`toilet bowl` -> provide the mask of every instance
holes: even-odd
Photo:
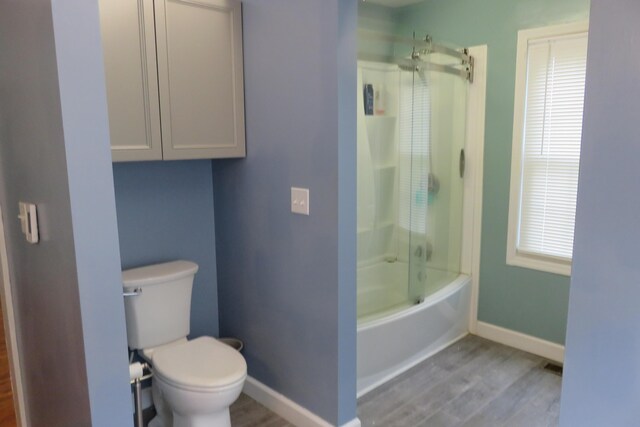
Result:
[[[246,364],[243,357],[235,350],[211,337],[202,337],[164,348],[154,353],[152,359],[154,372],[153,383],[153,396],[157,414],[150,424],[150,427],[230,427],[229,407],[240,395],[246,376]]]
[[[230,427],[229,407],[240,395],[247,373],[246,362],[239,352],[212,337],[205,336],[188,341],[191,292],[194,276],[198,269],[197,265],[188,261],[176,261],[123,271],[123,286],[126,294],[125,309],[129,349],[135,350],[150,363],[153,371],[152,386],[153,400],[157,415],[150,423],[149,427]]]

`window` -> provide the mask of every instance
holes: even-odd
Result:
[[[573,242],[585,82],[587,47],[587,23],[578,23],[518,32],[518,39],[510,201],[507,264],[570,275]]]

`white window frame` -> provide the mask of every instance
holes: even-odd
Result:
[[[506,264],[510,265],[533,269],[567,276],[571,275],[571,260],[540,254],[536,254],[517,250],[517,243],[519,231],[522,180],[523,132],[524,128],[527,84],[528,47],[530,42],[539,39],[559,37],[581,33],[588,32],[588,21],[572,23],[518,31],[515,93],[512,149],[510,193]]]

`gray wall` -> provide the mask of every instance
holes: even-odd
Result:
[[[97,3],[84,0],[48,1],[15,0],[0,3],[0,171],[5,195],[3,199],[18,327],[19,349],[21,353],[28,415],[32,426],[96,426],[131,425],[124,316],[119,284],[119,261],[109,149]],[[15,216],[18,199],[38,203],[42,243],[29,246],[22,236]]]
[[[273,0],[249,0],[244,2],[244,34],[247,159],[222,162],[213,166],[216,213],[216,244],[221,334],[238,336],[246,342],[245,354],[250,375],[332,423],[343,423],[355,418],[355,239],[355,169],[355,0]],[[310,216],[293,215],[290,211],[290,186],[310,188]]]
[[[638,120],[640,116],[640,81],[638,74],[640,63],[638,56],[628,54],[636,51],[640,40],[640,3],[636,0],[592,0],[587,71],[587,83],[579,184],[573,267],[572,273],[561,414],[561,426],[637,426],[640,419],[640,328],[640,285],[640,265],[638,258],[640,203],[640,189]]]
[[[212,171],[212,162],[208,160],[193,161],[117,163],[113,166],[122,269],[178,259],[195,261],[200,266],[194,282],[191,310],[191,337],[205,335],[218,336],[218,311]]]

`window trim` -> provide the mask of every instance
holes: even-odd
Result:
[[[588,32],[588,21],[581,21],[572,23],[522,30],[518,32],[517,47],[513,128],[509,207],[506,261],[507,265],[516,266],[569,276],[571,275],[571,260],[518,250],[517,241],[519,230],[520,206],[522,186],[522,165],[526,94],[527,86],[527,76],[528,50],[529,43],[536,40],[554,38]]]

